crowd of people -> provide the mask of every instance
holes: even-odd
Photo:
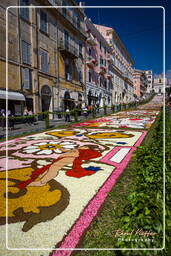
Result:
[[[15,123],[14,118],[9,118],[11,117],[15,117],[15,116],[11,110],[8,110],[6,113],[5,109],[1,109],[0,112],[0,128],[1,126],[2,130],[5,130],[7,125],[9,130],[13,130],[14,129],[14,125]],[[34,124],[34,120],[33,113],[32,109],[30,109],[28,110],[26,106],[24,109],[23,116],[26,117],[24,120],[24,122],[26,125],[33,126]],[[28,116],[30,118],[27,118]]]
[[[87,119],[90,113],[91,114],[93,111],[94,109],[98,114],[100,110],[99,104],[94,104],[92,105],[85,105],[84,107],[80,106],[79,107],[77,106],[76,105],[75,110],[77,110],[78,115],[83,115],[85,119]],[[68,106],[65,111],[65,120],[66,122],[70,122],[71,120],[71,111]]]
[[[86,120],[90,114],[94,111],[96,111],[98,114],[100,110],[99,104],[92,104],[94,105],[75,106],[75,108],[74,109],[70,109],[68,106],[65,110],[65,115],[64,115],[66,123],[67,122],[71,122],[71,114],[73,110],[77,110],[77,114],[80,116],[82,115]],[[4,130],[5,130],[7,125],[9,130],[13,130],[14,128],[14,124],[17,123],[19,123],[15,121],[18,120],[14,118],[16,117],[14,114],[11,110],[8,110],[6,114],[6,110],[2,108],[0,111],[0,127]],[[34,126],[35,122],[35,117],[33,116],[34,114],[32,110],[33,109],[28,109],[26,106],[23,111],[22,117],[25,117],[21,119],[20,123],[23,123],[28,126]],[[9,117],[15,117],[13,118],[8,118]],[[62,118],[62,115],[61,116]],[[6,118],[7,117],[7,120]]]

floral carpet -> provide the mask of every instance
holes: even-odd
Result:
[[[68,248],[75,248],[103,204],[108,194],[124,170],[131,158],[132,154],[141,143],[148,132],[144,124],[153,123],[159,110],[154,103],[156,110],[143,110],[121,112],[116,115],[94,120],[94,122],[85,122],[77,125],[69,130],[63,129],[57,129],[16,139],[0,144],[0,160],[1,164],[0,169],[1,196],[0,215],[1,233],[0,255],[29,256],[45,256],[50,255],[54,256],[65,255],[67,256],[71,254],[72,250],[60,250]],[[131,129],[115,129],[115,119],[125,124],[129,128],[130,120],[136,115],[144,117],[137,119],[138,129]],[[6,175],[8,179],[8,183],[6,185]],[[88,124],[96,124],[101,123],[95,126]],[[8,156],[6,159],[6,148]],[[6,244],[9,250],[5,249]]]

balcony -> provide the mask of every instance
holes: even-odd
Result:
[[[108,71],[107,76],[108,80],[109,79],[113,78],[113,72],[112,71]]]
[[[63,6],[62,4],[62,0],[41,0],[45,3],[43,4],[47,4],[44,2],[47,2],[56,7],[57,8],[53,8],[59,13],[65,18],[66,18],[66,20],[70,22],[70,26],[71,24],[77,31],[78,29],[80,33],[81,32],[85,37],[85,28],[84,23],[80,24],[77,19],[76,16],[73,15],[73,11],[67,7]],[[79,8],[79,5],[77,9],[81,10],[81,12],[82,12],[81,8]]]
[[[87,43],[88,43],[92,46],[96,46],[97,45],[97,41],[96,38],[92,37],[94,36],[89,35],[87,39]]]
[[[107,57],[107,61],[111,64],[114,64],[114,57],[113,59],[112,55],[108,55]]]
[[[79,57],[79,53],[77,48],[69,43],[70,42],[62,39],[59,41],[59,48],[60,52],[61,52],[68,56],[72,58],[77,58]]]
[[[100,64],[100,69],[99,74],[105,74],[106,72],[106,67],[102,64]]]
[[[89,56],[86,61],[86,63],[90,68],[94,68],[96,66],[97,62],[97,60],[96,60],[91,56]]]

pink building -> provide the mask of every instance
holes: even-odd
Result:
[[[112,60],[113,60],[112,64],[113,78],[112,77],[113,87],[112,96],[114,104],[119,103],[126,103],[130,102],[134,100],[133,89],[133,70],[132,66],[134,63],[123,43],[120,38],[116,32],[113,28],[100,25],[95,25],[96,27],[106,40],[110,46],[112,50]]]
[[[147,90],[148,82],[147,77],[145,71],[139,70],[134,70],[133,75],[134,91],[134,95],[135,93],[138,98],[142,98],[145,97]]]
[[[111,66],[111,58],[112,50],[108,43],[102,35],[93,24],[90,19],[86,18],[85,22],[87,31],[87,38],[85,47],[86,55],[86,63],[85,67],[86,77],[86,85],[87,105],[99,104],[101,107],[105,104],[109,106],[112,104],[112,90],[113,86],[112,81],[112,72],[110,72]]]

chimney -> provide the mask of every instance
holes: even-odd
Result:
[[[85,5],[85,2],[79,2],[79,6],[82,7],[86,6]],[[79,8],[84,12],[85,10],[85,8]]]

